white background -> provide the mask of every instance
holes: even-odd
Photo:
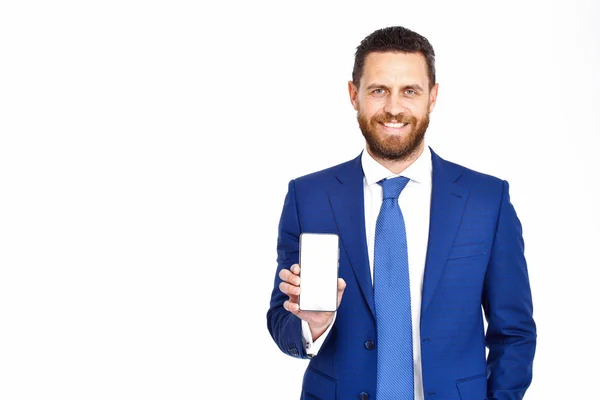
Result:
[[[0,399],[297,399],[306,362],[281,354],[267,332],[266,315],[275,272],[277,225],[289,179],[354,158],[364,146],[346,91],[356,45],[374,29],[401,24],[426,36],[436,49],[440,93],[427,136],[430,144],[441,157],[510,181],[513,202],[523,224],[539,334],[533,381],[527,400],[594,398],[597,394],[597,334],[600,221],[598,192],[600,107],[600,7],[596,1],[517,1],[343,2],[271,2],[121,1],[5,1],[0,4]]]

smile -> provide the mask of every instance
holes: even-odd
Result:
[[[401,128],[405,126],[407,124],[405,123],[384,123],[385,126],[391,128]]]
[[[396,132],[402,131],[408,124],[406,123],[393,123],[388,122],[384,123],[380,123],[387,131]]]

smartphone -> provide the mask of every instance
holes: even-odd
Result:
[[[337,234],[321,233],[308,233],[302,232],[300,236],[299,264],[300,268],[300,284],[301,292],[299,296],[299,308],[303,311],[327,311],[332,312],[337,310],[337,288],[339,261],[339,238]]]

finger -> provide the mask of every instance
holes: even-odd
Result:
[[[300,277],[294,274],[290,271],[286,269],[282,269],[279,274],[280,279],[281,279],[285,282],[298,286],[300,285]]]
[[[279,289],[285,294],[291,296],[297,296],[299,295],[301,290],[300,287],[292,285],[286,282],[281,282],[279,285]]]
[[[284,281],[287,281],[287,279],[286,279],[289,273],[289,270],[285,269],[281,269],[279,273],[279,278]]]
[[[340,306],[343,294],[344,291],[346,286],[346,282],[341,278],[338,278],[338,307]]]
[[[283,305],[284,309],[296,315],[297,314],[300,312],[298,304],[289,300],[286,300]]]
[[[290,267],[291,273],[292,271],[295,275],[299,275],[300,273],[300,268],[299,264],[295,264]]]
[[[289,296],[289,300],[290,300],[295,303],[298,303],[299,299],[298,295],[293,293],[300,290],[300,288],[289,284],[285,282],[281,282],[279,285],[279,289],[285,294]],[[294,289],[294,288],[299,290],[291,290]]]

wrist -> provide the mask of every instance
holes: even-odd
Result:
[[[313,342],[317,340],[327,329],[331,323],[333,318],[330,318],[326,323],[322,324],[309,323],[309,327],[311,334]]]

